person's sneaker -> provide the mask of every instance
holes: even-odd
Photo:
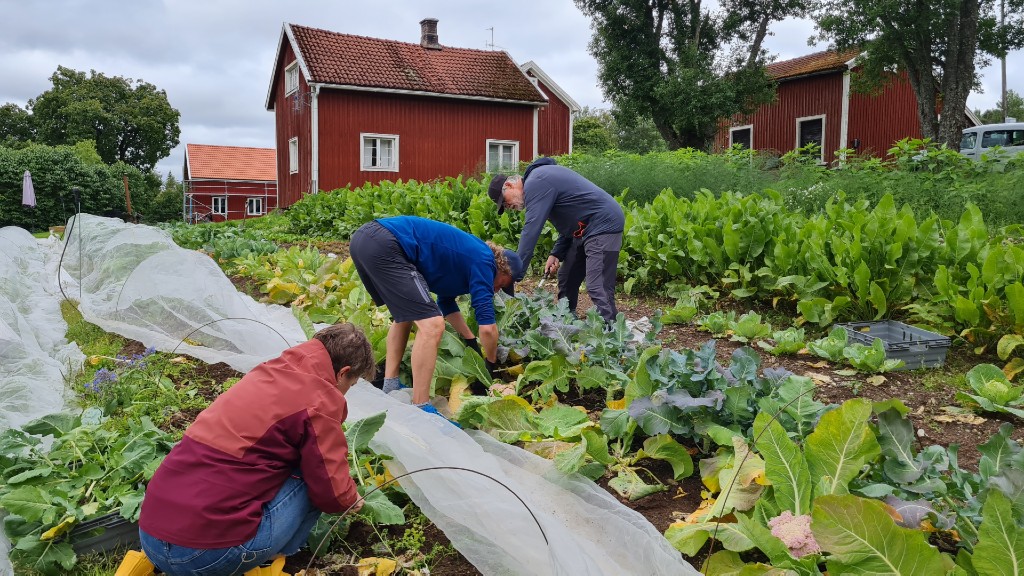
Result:
[[[396,391],[401,389],[408,388],[408,386],[403,385],[397,376],[396,378],[385,378],[382,385],[382,391],[386,394]]]

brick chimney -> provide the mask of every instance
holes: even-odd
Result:
[[[425,48],[440,50],[442,47],[438,41],[437,24],[439,19],[433,18],[426,18],[420,21],[421,31],[421,46]]]

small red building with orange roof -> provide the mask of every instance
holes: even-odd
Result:
[[[265,106],[275,113],[280,205],[285,208],[310,193],[383,181],[411,180],[427,181],[445,177],[516,169],[520,161],[571,151],[571,113],[579,107],[532,63],[524,71],[503,51],[469,49],[444,46],[438,40],[436,19],[423,19],[418,44],[339,33],[284,23]]]
[[[272,148],[239,147],[197,144],[187,144],[183,170],[184,198],[184,214],[187,222],[236,220],[261,216],[278,207],[276,151]]]
[[[855,70],[859,50],[824,51],[770,64],[766,68],[767,73],[778,82],[775,102],[763,105],[751,115],[738,115],[723,122],[716,137],[715,150],[720,151],[734,144],[740,144],[748,148],[782,154],[813,142],[821,145],[821,163],[830,163],[837,160],[836,151],[845,148],[854,149],[860,154],[884,156],[896,141],[906,138],[921,138],[922,134],[917,112],[917,99],[904,74],[893,74],[889,82],[875,94],[861,94],[851,91],[851,75]],[[979,123],[967,109],[965,121],[970,125]]]

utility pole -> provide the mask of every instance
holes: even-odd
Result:
[[[1001,91],[1003,118],[1003,123],[1007,122],[1008,116],[1007,91],[1006,55],[1004,54],[1001,58]],[[1000,23],[1001,27],[1005,25],[1005,0],[1000,0]]]

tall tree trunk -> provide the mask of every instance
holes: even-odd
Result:
[[[966,100],[974,81],[980,6],[979,0],[961,0],[959,13],[949,22],[949,40],[944,57],[944,67],[942,81],[943,106],[940,120],[937,142],[946,144],[949,148],[958,148],[965,121]]]

